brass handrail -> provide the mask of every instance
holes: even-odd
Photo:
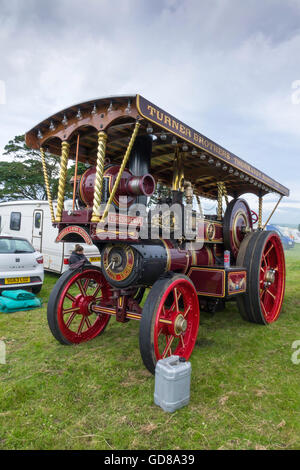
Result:
[[[116,179],[105,208],[100,223],[102,223],[107,216],[109,208],[114,198],[124,170],[131,152],[134,143],[140,126],[140,124],[137,120],[130,140],[125,154]]]

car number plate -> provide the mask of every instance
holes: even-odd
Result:
[[[30,281],[30,277],[16,277],[14,278],[5,278],[5,284],[12,284],[29,283]]]
[[[92,262],[95,262],[100,261],[100,257],[91,257],[88,259]]]

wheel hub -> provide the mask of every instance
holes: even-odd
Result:
[[[76,306],[80,308],[80,312],[79,313],[84,316],[88,316],[92,314],[93,313],[90,308],[94,300],[93,296],[85,296],[80,295],[79,298],[76,299]]]
[[[265,278],[265,282],[269,285],[273,284],[275,281],[275,270],[271,269],[269,269],[266,273]]]
[[[180,334],[185,332],[187,328],[187,322],[182,314],[179,314],[176,318],[174,324],[174,331],[176,335],[180,335]]]

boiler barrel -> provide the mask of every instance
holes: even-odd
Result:
[[[213,264],[213,256],[210,248],[205,246],[200,250],[193,251],[187,250],[183,250],[174,246],[171,241],[159,240],[157,243],[145,244],[110,243],[105,245],[101,253],[102,270],[109,283],[117,287],[122,288],[133,286],[151,286],[162,275],[170,271],[183,273],[187,273],[190,266],[199,264],[204,265]]]

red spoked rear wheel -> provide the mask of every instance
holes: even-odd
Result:
[[[259,285],[260,291],[260,303],[263,315],[266,323],[271,323],[276,320],[280,312],[282,304],[285,284],[285,266],[284,253],[281,241],[277,234],[272,233],[266,240],[262,250]]]
[[[237,260],[237,265],[247,268],[247,289],[246,293],[237,297],[237,303],[241,314],[244,319],[248,321],[267,325],[274,322],[279,317],[281,310],[284,296],[285,286],[285,260],[283,247],[280,238],[276,232],[267,231],[255,232],[246,237],[241,246]]]
[[[50,295],[47,313],[49,327],[54,337],[63,344],[76,344],[88,341],[94,338],[103,332],[109,321],[110,315],[101,314],[99,315],[94,313],[91,307],[100,302],[108,302],[111,295],[111,288],[98,267],[88,265],[79,270],[66,272],[59,280],[56,284]]]
[[[155,283],[150,292],[144,305],[140,327],[140,349],[142,358],[145,365],[151,373],[155,373],[155,365],[158,360],[173,355],[178,355],[187,359],[191,356],[197,337],[199,325],[199,307],[198,298],[193,283],[185,275],[175,274],[169,278],[159,280]]]

